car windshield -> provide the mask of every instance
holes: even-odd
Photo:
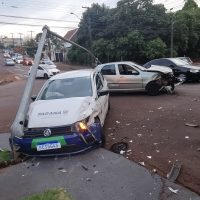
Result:
[[[142,66],[134,62],[131,62],[131,64],[141,70],[145,70],[146,69]]]
[[[59,99],[77,97],[81,97],[92,96],[92,90],[91,81],[90,77],[77,77],[75,78],[59,79],[50,81],[43,90],[39,97],[38,96],[38,100],[46,100]]]
[[[187,65],[188,65],[188,62],[182,60],[178,58],[171,58],[170,60],[175,63],[175,64],[180,66]]]

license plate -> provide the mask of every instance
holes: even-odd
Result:
[[[61,148],[61,144],[59,143],[47,143],[45,144],[37,145],[37,151],[42,151],[46,150],[57,149]]]

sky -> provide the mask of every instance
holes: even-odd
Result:
[[[93,3],[105,4],[111,8],[116,6],[118,0],[58,0],[60,1],[52,0],[0,0],[0,39],[5,36],[12,38],[12,32],[14,38],[19,38],[19,33],[23,33],[22,37],[31,38],[31,30],[33,37],[38,33],[42,31],[42,28],[45,24],[49,26],[52,31],[56,32],[62,36],[64,36],[68,31],[78,27],[78,24],[82,15],[85,10],[86,9],[81,7],[84,6],[89,7]],[[167,9],[174,8],[174,10],[181,9],[184,3],[184,0],[154,0],[154,3],[163,3]],[[33,19],[25,19],[26,17],[33,18],[51,19],[58,20],[64,20],[62,21],[41,20]],[[20,18],[8,17],[5,16],[19,16],[25,17],[24,19]],[[13,25],[18,23],[19,24],[25,24],[26,26],[18,25]],[[200,4],[200,0],[195,1]],[[3,23],[14,23],[12,24],[5,24]],[[74,15],[69,13],[74,13]],[[27,26],[30,25],[34,26]]]

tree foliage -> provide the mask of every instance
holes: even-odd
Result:
[[[168,13],[163,4],[153,4],[153,0],[120,0],[117,4],[116,8],[110,8],[105,5],[93,4],[90,8],[86,10],[80,23],[78,32],[77,43],[93,51],[100,61],[105,62],[124,60],[133,60],[137,62],[143,63],[151,59],[170,56],[171,25],[174,25],[174,53],[180,56],[188,55],[194,58],[200,56],[200,9],[194,0],[186,0],[183,9],[174,13]],[[72,61],[87,64],[89,60],[86,54],[76,48],[71,48],[69,55],[69,59]]]

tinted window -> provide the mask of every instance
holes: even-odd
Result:
[[[134,68],[128,65],[124,64],[119,64],[118,66],[120,75],[132,75],[138,73]]]
[[[50,81],[46,86],[38,99],[41,100],[60,99],[64,98],[79,97],[92,96],[92,92],[91,81],[90,77],[75,77],[77,78],[59,79]]]
[[[102,74],[105,75],[116,75],[115,65],[113,64],[111,65],[105,65],[101,70]]]

